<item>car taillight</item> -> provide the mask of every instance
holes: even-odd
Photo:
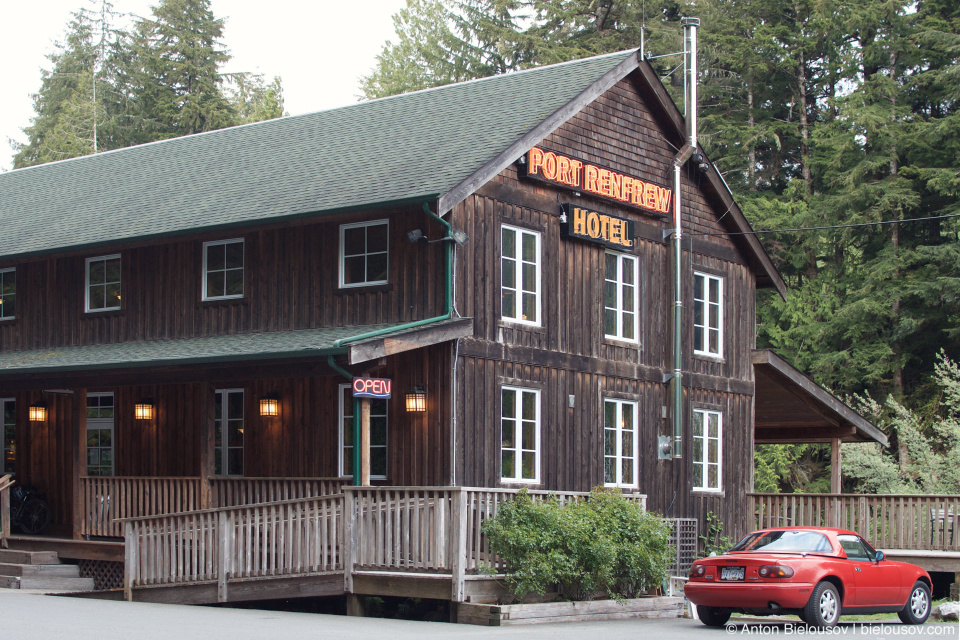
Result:
[[[764,565],[759,568],[758,573],[761,578],[789,578],[794,576],[794,571],[791,567],[780,565]]]
[[[691,569],[689,575],[690,579],[702,577],[706,574],[706,569],[704,565],[694,565]]]

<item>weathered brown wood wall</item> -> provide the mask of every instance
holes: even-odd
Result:
[[[648,494],[650,508],[674,516],[705,518],[708,511],[716,513],[730,530],[740,530],[745,493],[750,488],[753,433],[753,377],[750,353],[755,344],[755,277],[736,243],[721,234],[726,228],[717,220],[725,213],[713,206],[689,168],[683,169],[684,261],[684,458],[678,461],[657,460],[657,436],[672,435],[672,424],[662,411],[671,404],[663,377],[670,364],[673,297],[670,262],[672,247],[663,235],[671,220],[522,178],[514,165],[455,208],[451,220],[475,240],[460,249],[457,275],[458,306],[463,314],[474,317],[475,336],[461,341],[458,362],[457,448],[458,484],[500,486],[500,388],[505,384],[541,389],[541,489],[587,490],[603,482],[603,398],[629,399],[639,403],[639,490]],[[538,145],[668,187],[673,185],[672,156],[684,142],[643,101],[639,84],[632,77],[622,81]],[[604,247],[560,237],[560,202],[571,202],[633,220],[638,239],[631,251],[639,261],[639,342],[636,346],[603,338]],[[503,223],[541,232],[541,326],[527,327],[500,320],[500,228]],[[716,360],[692,356],[692,305],[694,269],[724,277],[723,359]],[[723,412],[723,492],[692,492],[692,408],[716,409]]]
[[[325,218],[323,222],[250,231],[229,231],[186,238],[0,265],[17,267],[17,320],[0,323],[0,347],[3,351],[79,345],[338,326],[366,325],[406,321],[435,316],[442,312],[444,276],[441,245],[410,244],[405,233],[421,227],[431,239],[440,237],[439,225],[417,208],[401,210],[394,209]],[[344,222],[390,219],[390,283],[380,286],[339,289],[339,226]],[[203,241],[243,238],[245,242],[245,293],[243,299],[202,302]],[[85,258],[118,253],[122,256],[122,310],[84,313]]]
[[[252,378],[255,369],[238,368],[234,380],[180,384],[149,384],[132,378],[137,384],[113,387],[92,387],[87,391],[113,391],[115,406],[114,438],[115,476],[199,476],[203,394],[218,388],[239,388],[245,391],[244,475],[248,477],[335,477],[339,475],[339,385],[348,381],[338,376]],[[389,358],[378,374],[393,379],[394,396],[389,402],[387,479],[377,484],[441,486],[450,482],[450,411],[451,347],[448,343]],[[14,393],[17,401],[18,480],[36,486],[47,495],[54,509],[55,530],[68,533],[72,518],[72,452],[73,396],[31,392]],[[404,405],[404,392],[418,385],[426,386],[428,394],[427,413],[406,413]],[[276,392],[282,401],[278,417],[259,416],[259,397]],[[28,423],[29,403],[42,399],[48,404],[48,417],[44,423]],[[156,412],[153,420],[134,420],[134,403],[152,397]]]

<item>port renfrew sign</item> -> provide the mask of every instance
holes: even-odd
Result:
[[[525,169],[526,177],[565,187],[577,191],[590,194],[659,214],[669,214],[673,195],[670,189],[653,183],[556,152],[534,147],[526,155]]]

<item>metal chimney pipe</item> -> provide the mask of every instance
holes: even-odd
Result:
[[[691,17],[683,17],[680,22],[684,29],[685,93],[685,115],[687,126],[688,144],[694,148],[695,153],[698,152],[697,126],[697,31],[700,24],[699,18]]]

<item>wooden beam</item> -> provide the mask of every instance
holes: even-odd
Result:
[[[371,398],[363,398],[360,400],[361,418],[361,451],[360,470],[361,486],[370,486],[370,422]]]
[[[201,393],[201,422],[199,432],[199,446],[200,506],[200,510],[213,507],[212,484],[210,479],[215,475],[215,388],[210,384],[205,384]],[[227,434],[221,434],[222,439]]]
[[[836,438],[831,441],[831,493],[841,493],[841,442],[840,438]]]
[[[349,347],[349,364],[356,364],[396,354],[445,342],[472,335],[473,331],[473,318],[463,318],[458,321],[430,326],[396,335],[360,342]]]
[[[73,421],[71,434],[72,464],[71,474],[72,492],[72,537],[76,540],[82,539],[83,522],[89,511],[90,505],[86,505],[86,498],[80,478],[86,475],[86,388],[74,389],[73,396]]]

